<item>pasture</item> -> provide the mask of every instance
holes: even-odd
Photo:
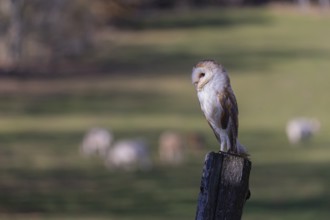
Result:
[[[218,150],[218,145],[200,110],[196,95],[190,80],[191,67],[200,59],[213,58],[222,63],[229,72],[240,110],[239,120],[240,124],[239,135],[240,142],[245,145],[251,154],[252,168],[250,179],[251,197],[244,208],[243,220],[285,220],[330,219],[330,143],[329,88],[330,76],[330,18],[329,14],[312,12],[304,14],[294,10],[261,9],[205,10],[181,14],[176,12],[150,15],[131,25],[135,27],[97,33],[98,48],[80,61],[101,68],[102,74],[90,74],[48,78],[28,78],[22,79],[2,77],[0,83],[0,219],[50,220],[61,219],[104,220],[136,220],[183,220],[194,219],[205,152]],[[86,131],[93,126],[100,126],[112,130],[116,138],[145,137],[151,146],[154,168],[147,172],[110,172],[98,158],[84,158],[79,153],[79,146]],[[157,150],[158,138],[163,130],[175,130],[185,134],[198,131],[207,137],[207,149],[199,155],[189,155],[185,163],[176,167],[159,165]],[[317,117],[321,122],[321,130],[309,144],[297,147],[291,147],[285,135],[286,121],[295,116]]]

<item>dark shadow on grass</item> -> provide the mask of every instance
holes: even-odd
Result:
[[[189,103],[189,101],[183,101],[178,104],[179,97],[174,97],[169,94],[165,94],[161,92],[135,91],[123,91],[111,90],[109,91],[100,91],[98,92],[88,91],[76,94],[72,93],[61,92],[53,94],[40,94],[36,95],[16,94],[0,96],[0,111],[4,114],[14,115],[19,114],[39,115],[60,114],[85,113],[92,114],[114,114],[118,113],[127,115],[131,114],[146,113],[193,113],[197,112],[197,108],[192,109],[185,103]]]
[[[252,171],[253,173],[250,178],[250,182],[252,193],[252,197],[247,203],[247,208],[251,212],[263,210],[263,212],[272,211],[272,212],[289,211],[293,212],[298,211],[329,211],[330,199],[330,192],[327,188],[330,184],[330,174],[327,170],[330,164],[328,163],[313,164],[305,163],[278,163],[280,164],[273,165],[253,166]],[[270,195],[283,194],[283,192],[291,191],[293,196],[290,196],[290,192],[285,194],[285,198],[283,198],[268,196],[268,200],[254,199],[253,196],[253,190],[258,191],[258,189],[269,189]],[[316,183],[319,186],[318,193],[315,193],[315,189],[310,192],[306,192],[306,189],[314,188]]]
[[[246,72],[256,71],[265,73],[275,65],[279,65],[281,61],[286,62],[289,60],[295,61],[296,60],[310,58],[327,59],[330,55],[329,51],[309,48],[301,49],[280,48],[275,50],[269,50],[266,48],[248,50],[240,48],[232,48],[217,46],[215,45],[214,49],[207,57],[189,52],[171,53],[165,52],[160,48],[154,47],[136,46],[112,48],[111,53],[102,55],[98,60],[99,71],[109,74],[138,75],[189,75],[192,68],[199,60],[206,59],[213,59],[223,64],[229,72],[234,72],[239,71],[243,73]]]
[[[330,203],[329,199],[325,196],[318,196],[314,197],[305,199],[293,199],[286,201],[269,201],[261,200],[257,201],[252,199],[248,202],[247,209],[251,209],[251,213],[255,210],[261,210],[265,212],[270,211],[279,211],[277,212],[286,211],[294,212],[305,211],[311,211],[315,210],[322,211],[327,211],[329,212],[328,208],[330,204]]]
[[[187,212],[194,212],[196,204],[201,167],[188,165],[183,169],[165,169],[159,168],[148,173],[130,173],[110,172],[100,169],[84,169],[80,168],[56,169],[43,171],[39,170],[19,169],[1,170],[12,178],[12,185],[1,184],[0,206],[2,211],[11,213],[38,212],[51,214],[58,213],[84,213],[89,214],[94,213],[115,215],[119,217],[127,217],[134,216],[138,217],[149,216],[166,216],[171,217],[175,206],[190,207]],[[291,191],[304,189],[299,187],[300,182],[316,181],[325,186],[330,185],[330,177],[327,172],[329,164],[276,164],[278,165],[254,166],[254,174],[263,179],[262,185],[258,186],[255,181],[251,181],[252,198],[247,202],[246,208],[251,212],[264,211],[288,211],[293,212],[302,210],[327,211],[330,203],[328,191],[321,195],[308,196],[301,199],[291,198],[289,194],[282,200],[275,199],[259,200],[253,199],[254,192],[252,188],[267,187],[274,192],[279,192],[288,186],[282,184],[296,182],[298,186]]]
[[[182,28],[180,29],[189,28],[212,27],[220,27],[224,28],[228,27],[251,24],[264,25],[271,23],[271,18],[264,13],[255,13],[256,11],[252,9],[242,9],[238,10],[232,9],[215,9],[207,8],[209,9],[189,10],[185,10],[149,11],[145,11],[132,15],[131,17],[127,16],[112,22],[117,28],[126,29],[142,30],[149,29],[171,29]]]
[[[0,184],[0,188],[2,192],[0,196],[0,206],[2,211],[6,213],[30,213],[36,212],[52,214],[59,213],[88,213],[109,214],[121,216],[148,216],[152,215],[171,216],[171,207],[175,204],[194,204],[193,196],[188,194],[175,196],[172,190],[185,189],[191,186],[192,181],[187,186],[187,180],[191,179],[192,175],[182,175],[179,169],[168,171],[170,170],[159,169],[146,173],[136,172],[130,173],[112,172],[102,169],[88,170],[80,168],[72,169],[57,169],[44,171],[36,170],[31,170],[27,169],[12,169],[1,172],[7,173],[15,181],[8,185]],[[172,196],[166,194],[172,194]]]

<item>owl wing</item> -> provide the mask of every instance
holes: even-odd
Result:
[[[235,96],[231,88],[229,87],[225,87],[225,89],[221,92],[218,95],[219,102],[222,108],[219,124],[221,128],[226,130],[229,132],[228,135],[232,144],[232,146],[235,146],[236,140],[238,133],[238,108]]]

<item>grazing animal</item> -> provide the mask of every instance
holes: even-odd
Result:
[[[113,135],[107,130],[103,128],[93,128],[88,131],[84,137],[83,141],[80,148],[81,153],[87,156],[96,155],[100,156],[101,157],[105,157],[113,139]]]
[[[220,151],[229,152],[242,155],[243,156],[247,156],[246,149],[239,143],[237,138],[238,134],[238,108],[235,96],[231,87],[229,77],[223,66],[212,60],[204,60],[199,62],[193,67],[192,74],[192,82],[196,89],[201,108],[220,145]]]
[[[139,169],[142,170],[149,170],[151,167],[150,153],[149,152],[148,147],[145,141],[138,139],[134,139],[132,140],[122,140],[115,143],[113,145],[109,150],[105,159],[105,165],[110,169],[120,169],[128,171]]]
[[[317,133],[320,129],[320,123],[319,121],[315,119],[303,118],[295,118],[289,121],[288,122],[286,128],[286,132],[288,139],[291,144],[296,144],[305,142],[308,140]]]
[[[182,137],[181,135],[175,132],[170,131],[166,131],[161,134],[159,138],[159,154],[161,162],[169,164],[178,164],[182,162],[184,158],[184,146],[183,142]]]

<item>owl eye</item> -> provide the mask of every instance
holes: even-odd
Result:
[[[205,73],[200,73],[199,75],[199,79],[203,78],[205,75]]]

